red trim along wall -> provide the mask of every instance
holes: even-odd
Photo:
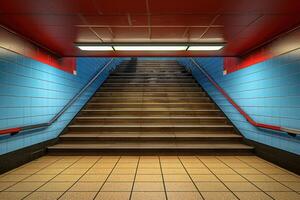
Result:
[[[4,27],[0,26],[0,48],[4,48],[27,57],[31,58],[38,61],[49,65],[67,72],[71,73],[75,73],[76,71],[76,65],[75,58],[68,58],[60,57],[51,52],[46,50],[19,36],[15,33],[10,31]]]
[[[289,52],[298,48],[300,48],[300,27],[298,27],[294,29],[281,35],[280,36],[264,46],[250,53],[243,57],[225,57],[224,60],[224,73],[226,74],[231,73],[236,71],[250,66],[267,60],[285,53]]]

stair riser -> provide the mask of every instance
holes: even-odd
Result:
[[[93,96],[98,97],[108,97],[127,98],[131,98],[150,97],[168,97],[166,98],[175,97],[186,97],[184,98],[191,97],[204,97],[207,95],[203,92],[185,93],[184,92],[180,93],[160,93],[142,92],[138,92],[134,93],[128,92],[98,92]]]
[[[160,99],[162,98],[157,99],[153,98],[139,98],[135,99],[117,98],[103,98],[99,97],[101,98],[94,98],[89,102],[94,103],[206,103],[210,102],[209,100],[204,98],[200,99],[200,97],[197,101],[197,99],[173,99],[165,97],[165,99]]]
[[[100,133],[103,132],[112,132],[110,133],[119,132],[142,132],[140,133],[147,132],[154,132],[158,133],[171,132],[178,132],[183,133],[181,132],[192,133],[200,133],[198,134],[210,132],[209,133],[213,132],[218,133],[222,133],[227,132],[232,133],[233,129],[232,127],[225,127],[227,128],[221,127],[137,127],[139,126],[131,127],[73,127],[71,126],[67,129],[73,132],[95,132],[95,131]]]
[[[106,83],[118,83],[122,84],[131,83],[197,83],[194,80],[190,79],[177,79],[179,80],[173,79],[165,79],[153,80],[137,79],[129,79],[125,80],[119,79],[109,79],[104,82]]]
[[[125,144],[128,142],[156,142],[154,143],[165,142],[175,143],[178,142],[189,142],[191,143],[196,142],[199,144],[203,143],[204,144],[208,142],[218,144],[226,142],[227,143],[235,143],[240,142],[243,140],[240,138],[225,138],[227,137],[221,138],[206,138],[188,137],[179,138],[175,137],[109,137],[105,138],[95,137],[76,137],[62,138],[61,136],[60,141],[65,144],[70,144],[76,142],[80,142],[81,144],[85,143],[86,144],[98,142],[105,143],[105,142],[109,143],[116,142],[120,143],[120,142]]]
[[[167,83],[163,84],[149,83],[129,84],[125,84],[121,83],[122,84],[112,83],[105,83],[101,86],[104,87],[136,87],[146,87],[144,88],[151,87],[198,87],[198,84],[194,83]]]
[[[182,155],[197,155],[197,156],[201,155],[205,156],[209,155],[216,156],[239,156],[246,155],[244,156],[252,155],[254,155],[253,154],[252,150],[244,149],[210,149],[212,150],[204,149],[179,149],[181,148],[175,149],[140,149],[103,149],[82,149],[78,148],[66,149],[53,149],[49,148],[47,151],[49,155],[58,155],[62,156],[71,155],[80,155],[78,156],[87,155],[114,155],[118,156],[123,155],[131,155],[135,156],[140,155],[144,156],[147,155],[177,155],[175,156]]]
[[[103,124],[108,125],[137,125],[141,124],[148,125],[170,125],[174,124],[179,125],[203,125],[207,124],[211,125],[213,124],[218,125],[223,124],[227,124],[227,121],[223,119],[172,119],[123,119],[80,119],[76,118],[72,124],[80,125],[91,124],[95,124],[99,125]]]
[[[132,92],[143,92],[141,91],[148,92],[199,92],[203,91],[199,88],[195,87],[196,88],[182,87],[178,87],[180,88],[174,87],[150,87],[144,88],[130,87],[124,88],[126,87],[121,88],[113,87],[101,87],[99,91],[118,91],[123,92],[127,91]]]
[[[170,75],[162,76],[157,76],[151,75],[150,77],[148,76],[111,76],[107,79],[110,80],[148,80],[146,81],[153,80],[177,80],[194,80],[192,76],[174,76]]]
[[[91,116],[108,117],[113,116],[124,117],[128,116],[129,117],[156,117],[154,116],[167,117],[171,116],[174,117],[199,117],[204,116],[202,117],[209,116],[222,116],[222,113],[219,111],[180,111],[176,112],[164,111],[118,111],[86,111],[82,110],[79,116]]]
[[[154,109],[167,110],[193,110],[214,109],[215,105],[210,103],[194,104],[182,104],[178,103],[174,104],[167,104],[169,103],[163,104],[159,103],[155,104],[148,104],[148,105],[136,103],[128,104],[122,104],[114,103],[116,104],[110,103],[105,104],[103,103],[90,103],[86,105],[85,109],[93,109],[112,110],[123,110],[140,109],[145,110],[145,111]]]

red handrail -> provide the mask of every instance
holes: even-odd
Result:
[[[232,104],[247,121],[251,124],[256,127],[268,129],[276,131],[286,132],[290,134],[300,134],[300,130],[287,128],[274,125],[259,123],[255,121],[241,108],[239,106],[215,81],[192,57],[191,60],[201,71],[212,84],[217,88],[219,92],[221,92],[224,97]]]

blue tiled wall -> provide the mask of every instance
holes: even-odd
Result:
[[[77,58],[77,76],[25,57],[4,49],[0,48],[0,129],[3,129],[47,122],[58,112],[62,109],[62,108],[110,59],[108,58]],[[45,129],[25,132],[12,136],[4,135],[0,136],[0,155],[57,137],[65,127],[81,108],[106,78],[109,70],[105,70],[104,72],[87,90],[53,125]],[[112,67],[119,63],[122,59],[113,59]]]
[[[262,62],[227,75],[223,75],[223,58],[217,57],[195,58],[195,61],[207,71],[224,90],[228,93],[231,98],[257,122],[281,126],[291,128],[300,129],[300,49],[272,59]],[[300,141],[298,136],[295,138],[284,133],[269,131],[257,128],[248,123],[245,119],[222,95],[203,75],[188,58],[179,58],[179,62],[189,68],[198,81],[233,123],[246,138],[284,150],[300,155]]]

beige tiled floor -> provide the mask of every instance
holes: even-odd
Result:
[[[160,200],[232,200],[236,199],[247,200],[295,200],[300,199],[300,177],[271,163],[254,156],[101,156],[45,156],[4,174],[0,175],[0,199],[52,200],[56,199],[71,200]]]

